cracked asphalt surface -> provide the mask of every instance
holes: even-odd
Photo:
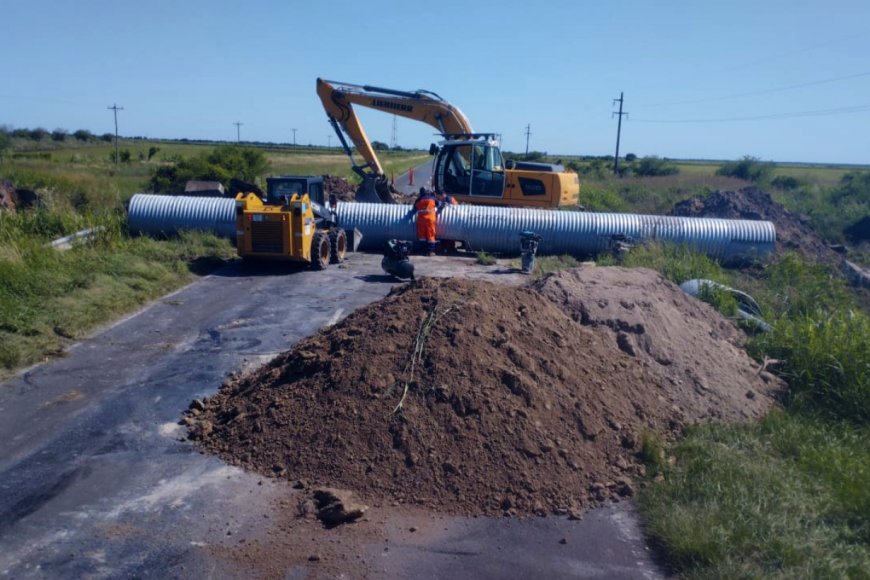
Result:
[[[318,329],[387,294],[394,282],[379,270],[380,256],[357,254],[341,266],[317,272],[279,268],[257,270],[235,262],[75,344],[65,357],[28,369],[0,386],[0,575],[11,578],[128,577],[240,577],[248,574],[228,559],[214,557],[230,541],[282,532],[271,517],[277,503],[299,494],[288,483],[266,480],[199,453],[177,423],[191,399],[212,395],[229,374],[254,368]],[[364,543],[356,556],[367,565],[339,573],[344,577],[498,578],[502,577],[661,578],[644,544],[630,503],[590,511],[581,522],[554,517],[523,520],[439,517],[439,534],[420,534],[414,542],[402,542],[401,523],[388,515],[374,525],[383,536],[394,539],[392,551]],[[414,259],[419,275],[464,275],[512,283],[522,278],[504,269],[486,269],[467,259],[438,257]],[[285,569],[285,577],[323,576],[314,562]]]

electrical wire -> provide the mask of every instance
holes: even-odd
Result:
[[[813,110],[743,117],[701,119],[628,119],[633,122],[644,123],[709,123],[732,122],[754,121],[761,120],[775,120],[805,117],[860,113],[865,112],[870,112],[870,105],[858,105],[849,107]]]
[[[781,92],[802,88],[870,76],[870,71],[856,74],[831,78],[774,88],[720,96],[715,97],[651,104],[645,106],[650,107],[655,107],[712,102],[744,97]]]

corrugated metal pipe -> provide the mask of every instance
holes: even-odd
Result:
[[[760,221],[549,210],[461,205],[445,207],[438,215],[439,238],[464,241],[469,249],[508,254],[519,254],[519,232],[529,230],[543,237],[538,254],[592,255],[613,249],[617,244],[656,240],[690,245],[713,258],[730,259],[763,256],[774,251],[776,235],[772,222]],[[233,199],[177,197],[136,194],[130,203],[129,220],[132,231],[151,234],[189,229],[203,229],[230,238],[235,236]],[[352,203],[338,203],[338,222],[347,230],[358,229],[363,235],[360,249],[380,251],[388,239],[416,239],[415,217],[411,205]]]
[[[139,194],[133,196],[128,207],[128,221],[131,232],[152,235],[171,235],[183,230],[195,230],[211,232],[219,236],[235,240],[235,203],[233,199],[209,197],[173,196],[147,194]]]

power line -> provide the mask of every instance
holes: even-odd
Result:
[[[646,107],[654,107],[701,103],[718,101],[780,92],[835,82],[863,77],[870,76],[870,72],[863,72],[863,73],[831,78],[774,88],[720,96],[689,100],[650,104]]]
[[[786,119],[804,117],[859,113],[870,111],[870,105],[860,105],[848,107],[802,111],[744,117],[721,118],[705,119],[665,119],[661,120],[651,119],[634,119],[634,122],[645,123],[711,123],[782,119]]]
[[[816,49],[838,44],[860,37],[867,36],[867,31],[863,31],[849,36],[841,37],[801,48],[789,51],[778,53],[764,57],[755,60],[742,63],[738,63],[731,67],[719,71],[720,73],[735,70],[743,69],[767,62],[785,57],[812,51]]]

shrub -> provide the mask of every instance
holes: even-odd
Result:
[[[761,182],[766,181],[775,167],[774,163],[764,163],[757,158],[748,155],[737,161],[726,163],[716,171],[717,175],[732,177],[754,182]]]
[[[789,190],[793,190],[803,185],[801,181],[794,177],[790,176],[777,176],[770,182],[771,186],[782,189]]]
[[[52,140],[56,141],[61,142],[65,141],[68,133],[63,129],[59,128],[52,131],[51,136]]]
[[[187,181],[192,180],[220,181],[227,188],[231,179],[236,178],[249,182],[253,182],[268,169],[268,162],[261,150],[250,147],[234,144],[217,146],[212,152],[195,157],[180,160],[175,165],[158,167],[153,172],[149,184],[151,189],[155,192],[182,193]]]
[[[160,150],[160,148],[155,146],[150,146],[147,155],[147,160],[150,161]]]
[[[671,175],[679,173],[677,166],[666,159],[659,158],[655,156],[645,156],[633,168],[634,173],[639,176],[660,176]]]
[[[114,135],[111,133],[105,133],[101,135],[100,139],[105,142],[112,142],[114,139]]]
[[[79,129],[72,134],[76,140],[86,142],[94,139],[95,137],[89,130]]]

